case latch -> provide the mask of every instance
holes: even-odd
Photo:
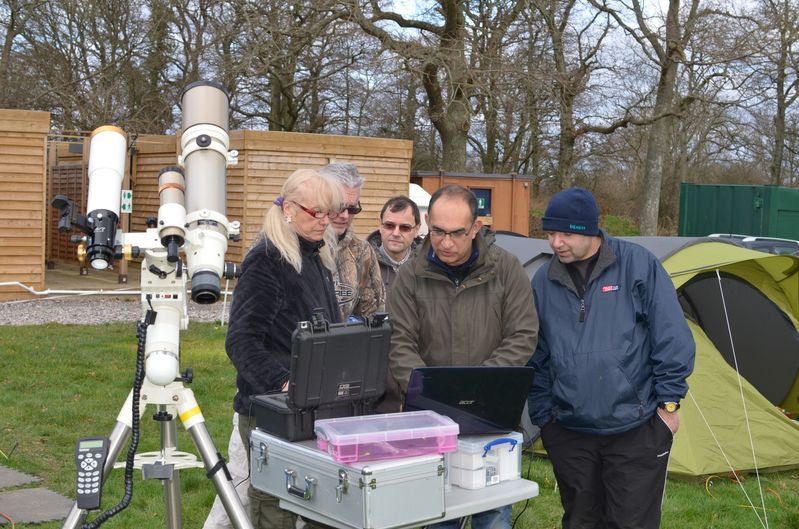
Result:
[[[348,475],[346,471],[342,469],[339,469],[338,474],[338,484],[336,487],[336,502],[341,504],[343,494],[346,494],[348,490]]]
[[[388,320],[388,313],[382,312],[377,312],[372,314],[370,324],[371,327],[374,328],[382,327]]]
[[[320,309],[314,309],[311,319],[311,328],[313,333],[320,332],[326,332],[329,328],[329,323],[326,319],[324,310]]]
[[[261,473],[263,464],[268,464],[268,448],[265,443],[259,443],[259,455],[256,461],[257,463],[257,470]]]

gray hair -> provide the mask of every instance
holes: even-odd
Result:
[[[361,188],[365,182],[365,178],[359,173],[355,164],[349,163],[331,163],[317,170],[319,173],[334,179],[342,186],[350,188]]]

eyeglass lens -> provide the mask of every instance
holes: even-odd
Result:
[[[448,236],[452,239],[459,239],[465,237],[468,232],[468,229],[461,229],[450,232],[448,232],[439,228],[433,228],[429,231],[431,235],[437,238],[443,238]]]
[[[355,215],[361,212],[362,211],[362,207],[359,201],[356,205],[346,207],[341,212],[346,211],[351,215]]]
[[[298,206],[305,212],[311,216],[317,219],[321,219],[327,216],[329,217],[330,215],[328,212],[316,211],[306,207],[296,201],[292,201]]]
[[[410,232],[414,227],[414,226],[406,224],[397,224],[393,222],[386,221],[381,224],[387,230],[392,232],[398,227],[401,232],[406,233]]]

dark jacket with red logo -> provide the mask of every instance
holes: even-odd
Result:
[[[673,283],[655,256],[639,245],[603,235],[603,240],[596,264],[587,282],[584,296],[580,297],[566,266],[555,257],[537,271],[532,281],[534,296],[540,322],[538,346],[529,364],[536,368],[533,385],[528,402],[532,423],[542,426],[553,419],[565,428],[588,434],[614,434],[632,429],[649,419],[655,411],[658,402],[678,401],[685,396],[688,388],[686,381],[694,367],[695,344],[678,301]]]

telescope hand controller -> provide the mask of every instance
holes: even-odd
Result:
[[[100,508],[103,480],[103,471],[108,453],[108,439],[101,437],[91,437],[80,439],[76,445],[76,451],[77,479],[76,496],[78,508],[88,510],[94,510]]]

